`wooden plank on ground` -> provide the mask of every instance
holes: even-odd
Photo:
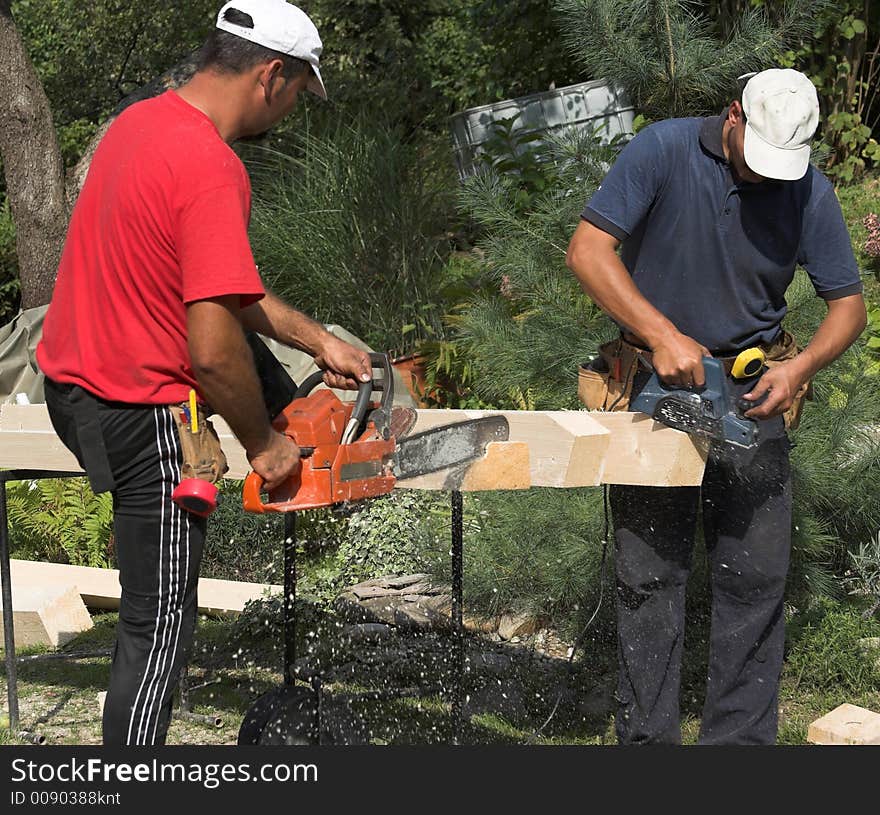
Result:
[[[11,566],[13,601],[17,608],[16,593],[23,589],[41,586],[75,586],[85,605],[92,608],[117,609],[121,595],[118,570],[66,565],[39,561],[27,561],[12,559]],[[198,606],[200,612],[216,616],[233,616],[240,612],[248,601],[262,597],[267,593],[279,593],[284,590],[279,586],[245,582],[200,578],[198,589]]]
[[[14,585],[12,595],[12,610],[15,641],[18,646],[40,646],[59,647],[93,626],[91,617],[75,586],[70,583],[55,585]],[[6,613],[6,609],[0,605],[0,620]]]
[[[807,739],[812,744],[827,745],[880,745],[880,714],[864,708],[850,704],[843,704],[809,725]]]

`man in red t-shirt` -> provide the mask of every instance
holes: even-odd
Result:
[[[46,378],[46,399],[54,427],[87,472],[95,491],[113,490],[115,542],[122,586],[119,624],[103,721],[104,744],[163,744],[170,718],[172,693],[195,627],[198,571],[206,530],[206,520],[181,510],[170,498],[181,477],[182,451],[169,405],[185,402],[191,389],[225,419],[246,450],[251,465],[271,489],[299,467],[299,448],[270,425],[245,331],[256,331],[312,354],[330,386],[352,388],[371,377],[369,357],[264,290],[249,247],[250,185],[246,169],[229,145],[239,138],[262,134],[294,109],[299,93],[306,89],[327,98],[318,66],[322,45],[316,28],[303,11],[281,0],[233,0],[220,9],[216,27],[202,49],[198,72],[181,88],[131,106],[116,119],[98,147],[72,217],[37,357]]]

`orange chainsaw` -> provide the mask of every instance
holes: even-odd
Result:
[[[399,481],[433,472],[461,467],[484,456],[489,442],[508,440],[508,422],[504,416],[482,417],[406,436],[416,423],[417,413],[410,408],[393,407],[394,381],[389,357],[384,354],[369,354],[373,370],[382,370],[382,377],[360,385],[355,402],[343,402],[329,389],[312,392],[324,377],[321,370],[311,375],[297,388],[279,362],[257,337],[249,335],[274,430],[288,436],[301,448],[300,468],[279,486],[269,492],[267,502],[262,501],[263,479],[253,471],[247,476],[243,490],[243,506],[248,512],[291,512],[312,509],[389,494]],[[292,401],[279,409],[279,396],[294,389]],[[371,401],[376,393],[382,393],[380,402]]]

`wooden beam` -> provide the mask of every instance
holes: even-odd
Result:
[[[19,591],[35,587],[74,586],[86,607],[118,610],[121,593],[118,570],[66,565],[39,561],[27,561],[12,559],[11,566],[14,604],[18,607],[16,596]],[[279,586],[235,581],[200,578],[198,588],[198,606],[200,613],[223,617],[236,616],[248,601],[262,597],[267,593],[279,593],[284,590]]]
[[[12,610],[15,641],[18,646],[42,646],[57,647],[63,645],[82,632],[92,628],[92,619],[80,595],[73,584],[68,583],[56,585],[14,585],[12,595],[13,606]],[[0,619],[6,614],[6,609],[0,606]]]
[[[610,444],[604,460],[602,483],[626,485],[661,486],[696,486],[701,485],[708,453],[708,445],[700,440],[655,421],[645,414],[636,412],[590,412],[591,416],[609,432]]]
[[[851,704],[843,704],[809,725],[807,740],[813,744],[828,745],[880,745],[880,714]]]
[[[533,486],[568,487],[594,486],[600,484],[605,455],[609,446],[609,432],[586,412],[563,412],[447,410],[419,410],[416,424],[411,432],[417,433],[470,419],[491,415],[502,415],[507,419],[510,430],[509,440],[498,444],[492,451],[495,466],[484,460],[454,472],[447,470],[400,482],[400,487],[407,489],[447,489],[476,490],[526,488]],[[515,463],[509,461],[515,449],[518,459]],[[471,477],[471,471],[479,474]]]
[[[530,486],[563,487],[582,487],[603,484],[623,484],[653,486],[696,486],[702,482],[708,448],[686,434],[669,428],[641,413],[625,412],[548,411],[500,411],[509,420],[510,442],[528,444]],[[413,433],[452,423],[496,413],[487,411],[419,410]],[[448,488],[447,472],[401,482],[401,488],[431,489]],[[493,486],[484,477],[478,489],[510,488]],[[458,488],[467,490],[467,480],[463,478]]]
[[[519,489],[533,486],[566,487],[594,486],[602,483],[656,486],[693,486],[701,484],[707,453],[706,447],[688,435],[664,426],[639,413],[613,413],[578,411],[485,411],[419,410],[414,433],[471,418],[500,413],[509,419],[510,440],[492,447],[492,464],[484,460],[457,472],[445,471],[400,483],[402,488],[482,490],[491,489]],[[44,405],[3,405],[0,409],[0,468],[78,469],[78,464],[55,435]],[[224,421],[218,417],[211,419],[221,439],[230,467],[227,478],[243,479],[250,470],[244,451]]]
[[[0,408],[0,469],[40,469],[77,472],[81,469],[75,457],[64,445],[55,433],[50,421],[45,404],[23,406],[14,404],[2,404]]]

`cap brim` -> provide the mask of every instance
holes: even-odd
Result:
[[[780,148],[765,141],[756,131],[752,129],[747,120],[744,138],[744,158],[747,165],[752,171],[766,178],[780,180],[798,180],[804,176],[808,169],[811,152],[809,144],[793,149]]]
[[[318,67],[313,64],[312,69],[313,75],[307,85],[307,89],[323,100],[327,101],[327,93]]]

